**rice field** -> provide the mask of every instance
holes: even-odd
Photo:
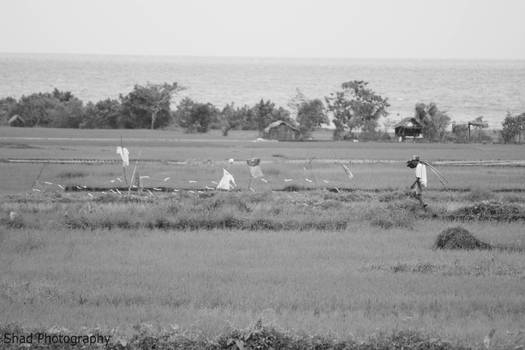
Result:
[[[490,329],[496,329],[491,349],[517,349],[524,345],[525,305],[525,167],[439,165],[450,184],[446,189],[431,174],[425,198],[430,208],[426,212],[406,192],[413,175],[403,162],[415,153],[429,160],[523,160],[522,146],[488,145],[437,145],[325,142],[290,143],[252,142],[256,135],[235,132],[229,141],[217,141],[218,136],[204,135],[209,141],[171,131],[150,141],[151,131],[125,131],[132,157],[142,151],[137,168],[147,190],[117,193],[124,176],[120,164],[46,164],[0,162],[0,327],[15,324],[28,330],[63,327],[69,330],[102,329],[125,338],[137,332],[136,324],[180,330],[194,338],[216,339],[260,322],[266,327],[297,336],[321,336],[329,339],[361,341],[383,334],[399,334],[406,331],[472,348],[481,348]],[[5,129],[0,129],[0,149],[3,159],[116,159],[115,148],[121,141],[116,131],[69,131]],[[446,227],[462,226],[479,239],[499,248],[487,250],[434,250],[435,239]],[[249,173],[244,161],[250,157],[260,157],[268,183],[257,181],[248,189]],[[229,194],[212,190],[225,167],[235,176],[239,188]],[[349,179],[337,162],[351,162],[354,178]],[[490,216],[478,208],[497,208]],[[162,141],[173,137],[180,141]]]

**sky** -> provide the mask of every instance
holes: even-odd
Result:
[[[92,54],[217,56],[282,57],[387,58],[476,59],[525,59],[525,25],[522,18],[525,13],[525,0],[0,0],[0,52],[15,53],[69,53]]]

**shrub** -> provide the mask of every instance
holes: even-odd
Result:
[[[407,198],[407,194],[404,192],[400,190],[396,191],[391,191],[384,193],[383,193],[378,196],[378,200],[381,202],[390,202],[395,200],[399,200]]]
[[[365,219],[369,220],[371,225],[379,227],[384,229],[397,228],[413,228],[414,223],[415,219],[415,215],[408,210],[404,209],[380,208],[376,208],[374,209],[370,209],[365,215]]]
[[[64,92],[57,89],[50,93],[36,93],[26,96],[22,96],[12,108],[10,112],[12,115],[17,114],[23,118],[26,126],[46,126],[64,128],[78,128],[83,118],[84,110],[82,101],[77,98],[69,91]]]
[[[185,129],[187,133],[206,133],[210,127],[210,124],[218,117],[219,113],[216,107],[209,103],[199,103],[185,97],[178,106],[175,115],[179,125]]]

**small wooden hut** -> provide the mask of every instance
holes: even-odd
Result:
[[[12,127],[23,127],[25,126],[25,122],[23,118],[18,115],[13,115],[8,121],[8,125]]]
[[[282,141],[295,141],[300,139],[300,131],[294,126],[284,121],[275,121],[270,124],[264,129],[264,133],[263,138],[270,139]]]
[[[412,117],[410,118],[405,118],[398,123],[395,127],[395,135],[403,141],[407,138],[422,138],[422,125],[416,118]]]

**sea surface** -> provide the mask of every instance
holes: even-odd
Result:
[[[257,103],[261,98],[270,99],[284,108],[299,88],[307,97],[321,99],[340,88],[341,83],[352,80],[365,80],[373,90],[388,98],[391,105],[389,109],[390,117],[395,120],[412,115],[416,102],[434,102],[457,122],[468,121],[482,115],[492,127],[499,127],[508,110],[513,114],[525,112],[525,61],[467,60],[399,60],[357,59],[305,59],[145,56],[60,55],[56,54],[0,54],[0,98],[8,96],[17,97],[35,92],[51,91],[55,87],[62,90],[69,90],[84,101],[96,101],[110,97],[115,98],[130,91],[135,84],[170,82],[176,81],[186,88],[176,99],[188,96],[200,102],[210,102],[219,106],[232,102],[238,105]]]

